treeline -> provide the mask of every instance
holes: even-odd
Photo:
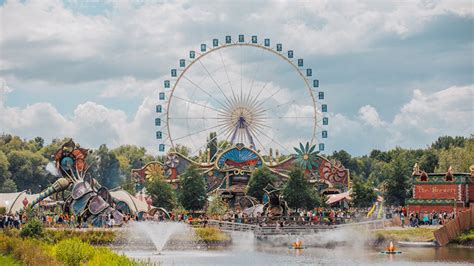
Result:
[[[344,166],[349,169],[353,186],[353,200],[356,205],[361,206],[369,206],[375,199],[377,193],[384,197],[388,204],[402,205],[407,197],[411,197],[412,189],[412,182],[411,175],[413,167],[417,162],[421,170],[428,172],[446,172],[451,165],[455,172],[469,172],[469,167],[474,164],[474,138],[472,135],[468,138],[459,136],[455,137],[448,136],[440,137],[433,143],[425,149],[406,149],[398,147],[388,151],[372,150],[369,156],[353,157],[344,150],[337,151],[328,157],[341,161]]]
[[[369,155],[354,157],[344,150],[336,151],[328,158],[339,160],[344,166],[350,170],[352,183],[354,204],[358,206],[370,206],[378,193],[390,204],[401,205],[411,195],[412,181],[410,177],[414,164],[418,163],[421,169],[430,172],[445,172],[451,165],[455,172],[468,172],[470,165],[474,164],[474,137],[456,137],[446,136],[439,138],[429,146],[423,149],[406,149],[398,147],[387,151],[373,150]],[[57,178],[46,171],[45,166],[52,160],[51,155],[68,139],[56,139],[46,145],[41,136],[30,140],[24,140],[17,136],[3,135],[0,138],[0,192],[12,192],[26,190],[36,193],[53,183]],[[93,150],[87,159],[90,166],[87,175],[94,177],[103,185],[109,188],[120,186],[134,193],[134,184],[130,176],[132,168],[139,168],[151,161],[156,160],[163,161],[162,157],[154,157],[148,154],[145,148],[132,145],[124,145],[110,150],[106,145],[102,145],[97,149]],[[258,178],[252,178],[249,192],[259,198],[263,196],[261,189],[273,178],[263,169],[253,175],[264,177],[260,182]],[[193,203],[184,203],[185,198],[183,193],[178,193],[177,198],[169,195],[162,199],[154,198],[154,201],[168,201],[181,202],[181,205],[189,205]],[[293,188],[287,186],[285,193],[287,198],[296,193],[299,183],[295,182]],[[294,199],[295,202],[323,202],[321,198],[313,200],[317,195],[308,195],[311,200]],[[149,187],[149,190],[160,190],[160,184],[156,184],[154,188]],[[180,152],[186,154],[187,148],[179,146]],[[299,174],[294,172],[296,181]]]
[[[54,139],[51,143],[46,145],[44,140],[40,136],[30,140],[24,140],[17,136],[7,135],[0,135],[0,193],[21,191],[26,190],[36,193],[44,189],[53,183],[57,178],[46,170],[46,165],[52,161],[52,156],[67,139]],[[120,186],[132,192],[134,187],[133,181],[131,179],[131,169],[141,167],[148,162],[157,159],[152,156],[148,155],[145,148],[132,145],[124,145],[114,149],[110,149],[104,144],[91,152],[87,158],[87,162],[90,167],[86,175],[95,178],[103,185],[109,188]]]

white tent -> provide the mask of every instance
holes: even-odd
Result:
[[[21,192],[9,193],[0,193],[0,207],[4,207],[6,209],[6,213],[9,214],[14,214],[24,208],[23,201],[26,198],[28,201],[28,203],[31,203],[34,199],[38,197],[39,194],[27,194],[25,190]]]
[[[116,200],[125,202],[133,213],[146,212],[148,211],[148,206],[146,202],[142,201],[128,193],[128,192],[122,189],[118,189],[120,190],[110,191],[111,196]]]

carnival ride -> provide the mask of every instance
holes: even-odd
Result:
[[[328,107],[322,102],[326,96],[320,88],[312,68],[308,68],[303,58],[298,58],[293,50],[284,50],[281,43],[274,44],[267,38],[262,40],[255,36],[248,38],[242,34],[235,39],[231,36],[226,36],[223,41],[214,38],[210,44],[202,43],[199,50],[190,50],[188,58],[179,59],[179,67],[170,70],[171,78],[164,81],[162,90],[158,92],[159,102],[156,106],[156,138],[159,142],[158,153],[167,155],[164,163],[152,162],[139,169],[132,170],[132,176],[136,179],[138,188],[142,188],[145,180],[153,177],[155,173],[162,174],[167,182],[178,187],[179,177],[190,165],[200,169],[206,179],[208,193],[217,193],[236,204],[243,205],[242,201],[251,202],[245,195],[248,181],[252,172],[260,167],[267,167],[280,177],[275,186],[281,185],[288,176],[289,169],[296,163],[301,165],[308,180],[322,189],[338,190],[333,186],[340,184],[347,186],[349,182],[349,173],[339,162],[327,159],[319,154],[325,149],[324,141],[328,136],[328,131],[324,128],[330,122],[327,115]],[[190,147],[183,152],[182,146]],[[299,143],[299,147],[293,148],[295,143]]]

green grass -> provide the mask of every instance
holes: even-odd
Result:
[[[471,229],[460,235],[452,241],[455,243],[461,244],[465,244],[474,243],[474,228]]]
[[[22,265],[21,263],[16,260],[11,256],[1,255],[0,253],[0,265],[9,266],[18,266]]]
[[[438,229],[432,228],[408,228],[410,229],[390,230],[379,230],[374,233],[376,238],[380,240],[405,241],[418,242],[426,242],[435,240],[433,232]]]

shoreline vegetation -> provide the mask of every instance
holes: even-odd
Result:
[[[7,229],[0,232],[0,265],[146,265],[146,261],[136,261],[115,252],[109,247],[120,240],[120,229],[85,230],[67,229],[41,229],[32,235],[26,235],[19,230],[13,229]],[[438,228],[419,227],[421,228],[388,228],[370,232],[369,245],[385,245],[391,241],[396,243],[400,241],[415,242],[434,242],[433,232]],[[194,228],[194,237],[171,240],[181,242],[198,241],[205,244],[209,247],[226,246],[232,242],[231,236],[215,228],[209,227],[205,228]],[[451,245],[474,247],[474,229],[471,229],[452,241]]]
[[[36,222],[32,222],[28,224],[21,230],[13,229],[5,229],[0,232],[0,265],[148,265],[146,261],[137,261],[116,253],[112,250],[111,246],[115,243],[120,241],[120,229],[83,230],[71,229],[46,229],[40,226]],[[230,236],[215,228],[194,228],[194,235],[183,239],[176,240],[183,243],[197,241],[209,247],[226,246],[232,242]]]
[[[440,228],[420,227],[419,228],[397,229],[394,228],[390,229],[385,229],[374,231],[371,234],[372,241],[371,241],[373,245],[377,245],[389,243],[391,240],[395,243],[402,241],[403,242],[434,242],[435,238],[433,232]],[[474,228],[467,231],[460,235],[452,241],[449,245],[461,246],[474,247]]]

